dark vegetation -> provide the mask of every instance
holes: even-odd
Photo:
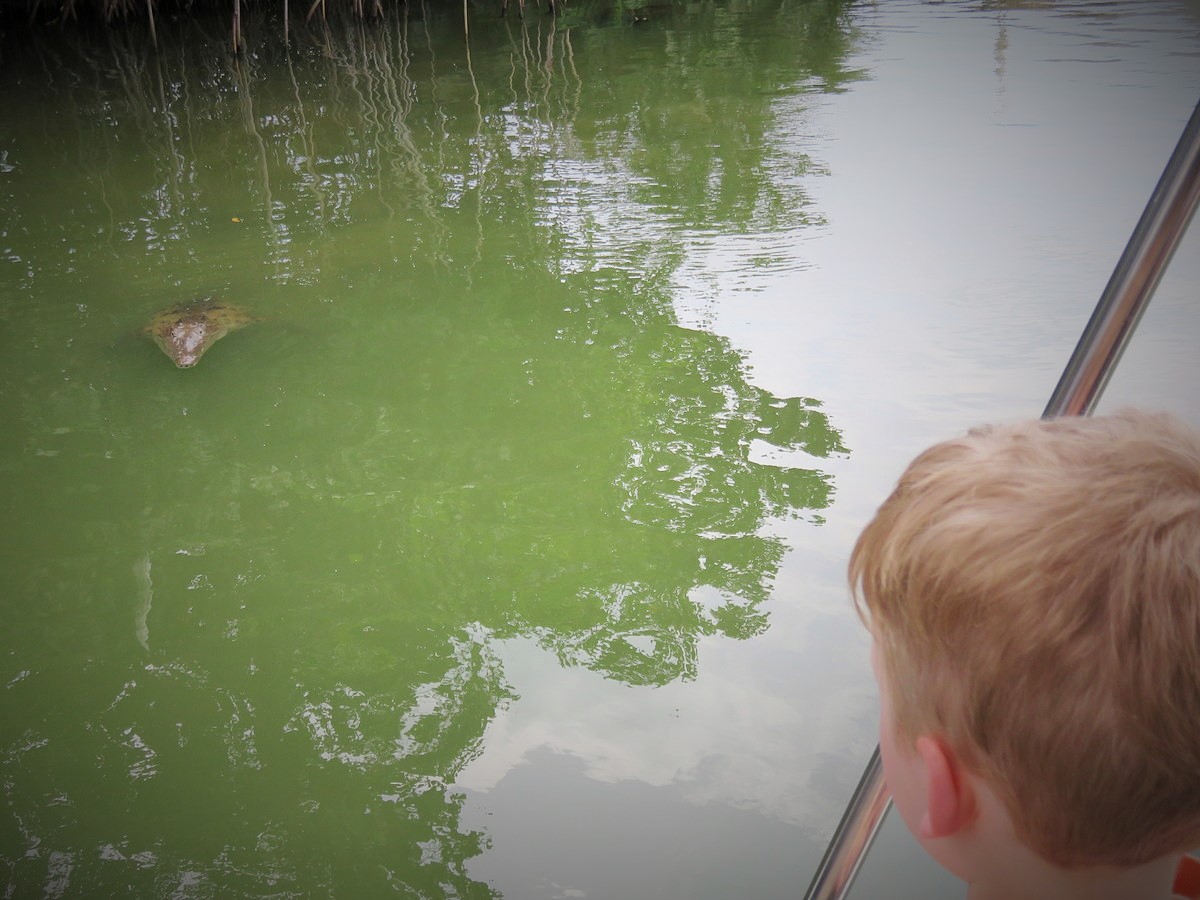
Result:
[[[452,8],[462,17],[463,28],[468,31],[471,17],[495,17],[535,15],[555,15],[562,11],[564,0],[527,0],[515,0],[510,10],[510,0],[460,0],[443,0],[429,4],[422,0],[413,3],[408,0],[0,0],[0,25],[9,26],[24,24],[51,26],[72,24],[112,27],[139,25],[147,29],[151,41],[156,43],[159,28],[182,19],[224,17],[229,26],[233,50],[243,49],[245,21],[251,17],[277,21],[286,39],[292,27],[331,19],[377,20],[398,10],[421,17],[428,14],[430,5],[445,10]],[[617,13],[632,23],[647,21],[651,0],[636,0],[631,4],[617,1]]]

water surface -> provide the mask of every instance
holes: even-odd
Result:
[[[247,53],[229,56],[224,22],[186,24],[152,48],[137,28],[8,43],[0,90],[0,377],[2,532],[0,675],[0,858],[13,895],[672,897],[792,897],[801,893],[873,743],[874,704],[863,637],[847,603],[841,575],[850,542],[909,455],[930,441],[985,419],[1037,415],[1200,90],[1200,17],[1195,3],[795,3],[672,4],[634,12],[578,6],[559,18],[499,19],[477,6],[467,42],[459,18],[414,10],[370,24],[293,29],[287,53],[269,22],[247,22]],[[1197,271],[1194,234],[1165,282],[1111,395],[1168,406],[1200,422],[1194,403]],[[220,341],[194,370],[178,371],[139,330],[164,305],[209,294],[244,307],[261,321]],[[913,863],[914,897],[944,885]]]

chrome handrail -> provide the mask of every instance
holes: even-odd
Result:
[[[1042,418],[1091,414],[1200,202],[1200,102],[1190,118],[1106,286],[1043,412]],[[891,803],[884,779],[879,751],[876,747],[805,895],[805,900],[844,900]]]
[[[846,897],[852,884],[881,825],[884,816],[891,803],[884,779],[879,746],[876,747],[832,839],[828,846],[805,896],[806,900],[841,900]]]
[[[1043,419],[1065,415],[1086,415],[1093,411],[1155,288],[1185,233],[1200,200],[1200,106],[1198,102],[1178,142],[1043,413]]]

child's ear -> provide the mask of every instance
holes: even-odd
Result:
[[[977,815],[977,804],[968,774],[954,750],[940,738],[922,734],[916,741],[916,749],[925,770],[925,810],[920,823],[920,837],[932,839],[952,836],[973,822]]]

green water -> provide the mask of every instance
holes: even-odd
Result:
[[[9,37],[0,71],[0,493],[0,613],[0,871],[7,896],[494,896],[465,870],[488,836],[461,826],[455,775],[482,752],[486,725],[515,700],[496,645],[520,636],[553,653],[562,669],[586,668],[639,691],[696,679],[699,640],[751,641],[763,634],[784,545],[770,523],[793,518],[818,528],[835,486],[820,461],[850,452],[817,398],[773,395],[755,385],[743,355],[724,337],[679,322],[688,248],[715,235],[761,236],[819,221],[804,193],[813,164],[779,137],[778,109],[853,81],[844,61],[854,39],[839,2],[740,2],[656,6],[636,26],[628,9],[574,8],[558,19],[495,20],[492,8],[475,7],[468,45],[459,18],[395,14],[376,24],[293,27],[287,54],[274,23],[248,21],[246,54],[229,56],[225,21],[160,24],[157,50],[138,29]],[[258,321],[216,343],[195,369],[178,370],[141,331],[159,309],[205,295],[242,307]],[[812,467],[768,465],[750,452],[761,445],[807,452]],[[768,269],[777,262],[767,249],[743,265]]]

